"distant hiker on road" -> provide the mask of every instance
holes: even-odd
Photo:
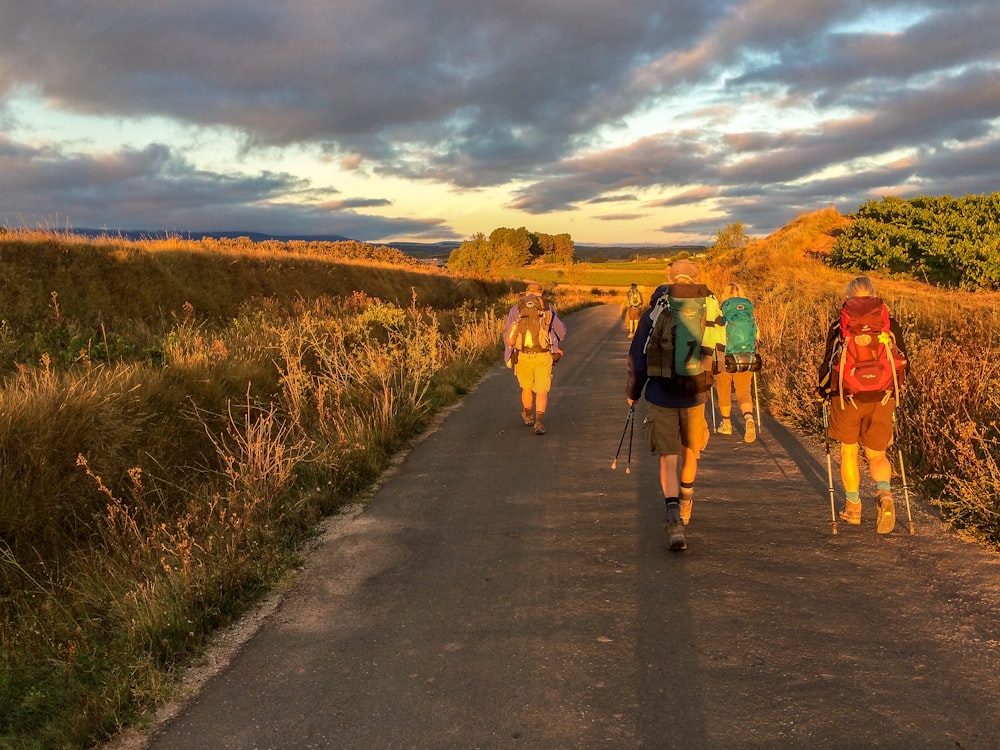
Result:
[[[626,320],[629,339],[634,337],[643,309],[644,302],[642,293],[638,288],[636,283],[632,283],[626,294]]]
[[[828,331],[825,353],[819,368],[817,394],[824,399],[823,409],[829,409],[829,435],[841,443],[841,477],[845,492],[845,506],[838,516],[848,524],[859,525],[862,519],[860,492],[859,446],[863,446],[871,477],[876,486],[877,533],[884,534],[891,532],[895,524],[894,503],[890,484],[892,469],[885,453],[893,438],[893,412],[898,400],[900,384],[908,368],[901,329],[877,294],[873,282],[866,276],[858,276],[848,283],[841,312]]]
[[[739,283],[730,283],[725,290],[721,307],[724,322],[725,348],[717,352],[715,367],[715,384],[721,418],[717,433],[730,436],[733,430],[730,418],[732,403],[732,391],[735,386],[736,400],[744,421],[744,441],[750,443],[756,441],[756,426],[754,420],[752,386],[755,373],[760,367],[760,358],[756,351],[758,340],[758,330],[751,301],[745,297]]]
[[[670,265],[669,285],[659,286],[650,296],[650,305],[642,314],[628,354],[627,401],[631,407],[645,392],[646,408],[644,426],[651,451],[659,453],[659,477],[666,509],[666,529],[670,549],[682,550],[687,547],[684,529],[691,517],[698,457],[710,438],[705,416],[705,406],[712,383],[712,362],[718,347],[722,346],[722,318],[717,298],[704,284],[697,283],[700,268],[693,262],[683,258]]]
[[[533,426],[536,436],[545,434],[544,416],[551,387],[553,365],[562,356],[561,343],[566,334],[566,326],[557,315],[553,307],[544,302],[542,286],[535,282],[529,282],[524,293],[510,310],[506,320],[504,336],[506,365],[512,368],[521,389],[522,418],[525,425]]]

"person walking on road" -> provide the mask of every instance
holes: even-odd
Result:
[[[626,294],[626,319],[628,335],[630,339],[634,337],[643,309],[644,300],[641,292],[638,288],[636,283],[632,283]]]
[[[744,442],[751,443],[756,440],[756,427],[754,419],[754,403],[752,395],[753,380],[759,359],[756,355],[756,346],[758,342],[758,332],[753,313],[753,304],[744,296],[741,286],[734,282],[726,286],[721,305],[723,318],[726,348],[717,353],[715,371],[715,385],[721,419],[717,432],[723,435],[731,435],[733,431],[731,420],[732,396],[734,387],[737,404],[743,417],[744,431]],[[744,356],[745,361],[738,361],[730,352],[730,344]]]
[[[551,305],[544,302],[542,286],[536,282],[529,282],[524,292],[509,312],[505,324],[504,338],[505,346],[504,360],[507,367],[512,368],[521,390],[522,419],[525,425],[532,426],[536,435],[545,435],[544,417],[551,387],[553,366],[562,355],[561,344],[568,330]]]
[[[690,522],[698,460],[710,437],[705,415],[705,404],[712,385],[712,363],[716,351],[722,344],[722,318],[717,298],[704,284],[698,283],[699,268],[693,261],[683,259],[674,262],[669,269],[669,284],[658,287],[650,296],[650,305],[642,314],[628,353],[626,395],[630,408],[645,393],[646,409],[644,428],[651,451],[659,454],[659,479],[666,509],[666,530],[670,549],[681,550],[688,548],[684,528]]]
[[[893,530],[895,523],[894,501],[891,490],[892,466],[885,454],[894,437],[894,410],[898,401],[900,384],[908,369],[901,328],[877,294],[872,279],[859,275],[847,284],[841,313],[828,330],[824,356],[819,368],[817,392],[829,414],[829,435],[842,444],[840,472],[845,494],[844,508],[839,514],[840,519],[851,525],[862,524],[859,459],[860,447],[864,449],[870,476],[874,482],[878,533],[887,534]]]

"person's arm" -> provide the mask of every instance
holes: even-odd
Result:
[[[513,348],[509,342],[509,334],[518,317],[517,306],[515,305],[510,310],[506,319],[503,336],[504,348],[504,363],[509,367],[511,366],[510,362]]]
[[[817,393],[825,397],[832,393],[832,387],[831,378],[832,372],[831,361],[840,336],[839,326],[839,322],[835,320],[831,325],[828,331],[823,359],[819,365],[817,373]]]
[[[651,331],[652,324],[649,308],[643,312],[639,320],[635,334],[632,339],[627,357],[627,372],[626,395],[627,400],[630,405],[637,401],[641,396],[646,383],[648,379],[646,354],[644,350],[646,341]]]
[[[552,321],[550,327],[550,332],[554,333],[558,341],[560,342],[566,338],[567,328],[565,324],[558,316],[554,309],[550,305],[550,309],[552,312]]]

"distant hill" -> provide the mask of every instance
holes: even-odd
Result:
[[[275,241],[280,242],[298,241],[313,242],[327,242],[358,241],[351,238],[339,235],[273,235],[256,232],[234,231],[211,231],[119,230],[115,231],[84,228],[74,228],[71,233],[93,239],[103,237],[116,237],[132,241],[177,238],[188,240],[198,240],[203,237],[224,238],[229,239],[246,237],[253,242]],[[673,245],[669,246],[643,245],[599,245],[575,244],[575,255],[578,260],[586,261],[596,256],[602,256],[611,260],[628,259],[635,256],[644,257],[669,256],[681,251],[687,251],[694,254],[704,251],[705,245]],[[388,242],[366,242],[374,246],[394,248],[419,260],[445,262],[453,251],[461,245],[460,241],[445,241],[424,243],[416,242]]]
[[[275,241],[282,242],[295,241],[318,242],[329,242],[352,241],[352,238],[338,235],[272,235],[254,232],[232,231],[219,231],[215,232],[199,231],[143,230],[115,230],[80,228],[73,228],[70,233],[93,239],[103,237],[113,237],[132,241],[147,240],[159,240],[171,238],[178,238],[186,240],[198,240],[205,237],[233,239],[245,236],[254,242]]]

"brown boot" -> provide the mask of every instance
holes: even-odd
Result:
[[[840,519],[851,525],[860,525],[862,516],[861,513],[861,502],[854,503],[845,501],[844,508],[839,514]]]
[[[894,528],[895,523],[894,506],[894,501],[890,490],[878,490],[876,493],[876,505],[878,514],[876,530],[880,534],[886,534],[891,532]]]
[[[537,412],[535,416],[534,425],[534,431],[536,435],[545,435],[545,428],[542,419],[545,412]]]

